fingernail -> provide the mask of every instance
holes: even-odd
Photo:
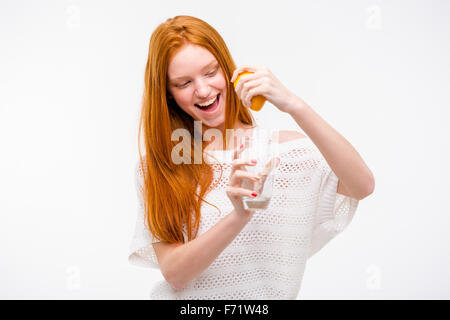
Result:
[[[250,163],[252,163],[256,164],[257,162],[258,161],[254,159],[250,161],[252,162]]]
[[[245,145],[241,144],[240,149],[243,149],[245,147],[243,146]]]
[[[253,192],[251,195],[254,197],[258,196],[257,195],[257,193]]]

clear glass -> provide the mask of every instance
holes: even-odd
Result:
[[[254,128],[252,137],[247,139],[243,142],[245,146],[244,151],[240,154],[240,158],[249,160],[253,159],[257,159],[257,164],[252,166],[245,166],[245,170],[259,175],[261,179],[258,182],[254,182],[248,179],[243,179],[242,187],[254,191],[258,194],[257,197],[243,197],[244,208],[247,210],[263,210],[268,208],[273,193],[274,173],[275,169],[278,164],[278,145],[276,140],[272,135],[272,131],[267,129]]]

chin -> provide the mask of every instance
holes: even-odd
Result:
[[[207,121],[205,121],[203,122],[211,127],[220,127],[224,125],[225,121],[225,115],[222,114],[217,118]]]
[[[217,121],[211,122],[206,122],[202,120],[202,124],[204,129],[211,129],[215,128],[219,129],[224,125],[224,121],[216,122]]]

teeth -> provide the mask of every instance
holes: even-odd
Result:
[[[213,98],[209,101],[204,104],[198,104],[199,106],[204,107],[205,107],[211,104],[216,100],[217,96],[214,98]]]

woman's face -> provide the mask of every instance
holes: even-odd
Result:
[[[212,54],[206,49],[200,46],[191,44],[187,44],[178,51],[171,60],[168,67],[168,81],[167,86],[169,93],[175,100],[179,107],[181,108],[195,120],[202,121],[203,127],[210,128],[217,128],[222,129],[225,121],[225,104],[227,89],[227,84],[223,73],[218,62]],[[209,105],[206,109],[199,107]]]

